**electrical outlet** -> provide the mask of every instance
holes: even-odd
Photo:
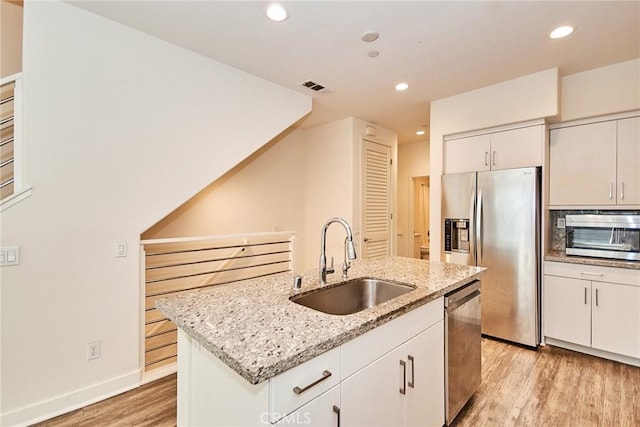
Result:
[[[92,342],[87,344],[86,352],[86,356],[87,360],[91,360],[96,359],[100,357],[100,343],[101,342],[97,341],[96,342]]]
[[[565,218],[558,218],[557,221],[557,228],[561,229],[565,229]]]

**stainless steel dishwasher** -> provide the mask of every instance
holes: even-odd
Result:
[[[451,424],[460,411],[479,387],[481,382],[481,322],[480,281],[475,281],[445,296],[445,421],[447,426]]]

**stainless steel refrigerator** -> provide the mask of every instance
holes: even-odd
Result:
[[[482,334],[534,347],[540,343],[540,312],[539,305],[540,261],[540,168],[526,168],[447,175],[442,176],[442,210],[443,230],[442,261],[486,267],[487,271],[482,278],[481,328]]]

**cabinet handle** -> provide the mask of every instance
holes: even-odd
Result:
[[[587,293],[588,291],[586,286],[584,289],[584,304],[587,305],[587,297],[588,297]]]
[[[595,276],[599,277],[603,277],[604,275],[604,273],[590,272],[582,272],[579,274],[584,275]]]
[[[333,405],[333,412],[337,414],[337,427],[340,427],[341,425],[340,412],[340,408],[335,405]]]
[[[621,200],[624,200],[624,182],[622,182],[621,185],[621,190],[620,197],[621,195]]]
[[[599,304],[599,293],[597,287],[595,293],[595,298],[596,306],[600,305]]]
[[[408,383],[408,387],[413,388],[415,388],[415,373],[414,366],[415,364],[414,357],[410,355],[408,355],[408,360],[411,364],[411,379]]]
[[[406,393],[406,363],[404,360],[400,360],[400,366],[402,367],[403,371],[403,378],[402,385],[399,390],[400,394],[405,395]]]
[[[613,182],[610,182],[609,193],[609,199],[611,200],[613,197]]]
[[[496,153],[495,149],[492,153],[492,165],[495,166],[496,166]]]
[[[488,151],[485,151],[485,159],[484,164],[485,166],[489,166],[488,161]]]
[[[326,370],[322,372],[322,376],[321,378],[306,386],[302,388],[298,386],[294,387],[293,389],[294,393],[298,394],[298,395],[303,393],[319,383],[325,380],[331,376],[332,374],[330,371]]]

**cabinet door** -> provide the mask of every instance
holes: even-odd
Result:
[[[617,201],[618,205],[640,205],[640,117],[618,120],[618,149]]]
[[[640,358],[640,287],[599,282],[592,282],[592,347],[610,352],[632,357]]]
[[[339,385],[312,400],[308,403],[279,421],[274,425],[281,426],[305,426],[318,427],[339,426],[338,420],[340,415],[340,387]]]
[[[341,384],[341,422],[343,426],[403,426],[404,395],[399,392],[404,387],[403,380],[404,369],[399,362],[404,359],[404,347],[401,346],[373,362],[345,380]]]
[[[615,205],[616,161],[616,135],[617,129],[616,120],[551,130],[550,140],[550,180],[549,201],[550,205]]]
[[[500,132],[491,134],[491,169],[507,169],[525,167],[542,166],[542,161],[543,135],[544,127],[541,125],[527,127]]]
[[[444,174],[448,174],[490,170],[490,134],[470,137],[450,140],[445,141],[444,148]]]
[[[405,344],[405,355],[407,362],[407,393],[405,397],[405,426],[443,426],[444,420],[444,322],[440,321]]]
[[[544,294],[543,298],[544,306],[543,312],[544,320],[544,335],[553,338],[589,347],[591,343],[591,285],[589,281],[576,279],[544,275]]]

